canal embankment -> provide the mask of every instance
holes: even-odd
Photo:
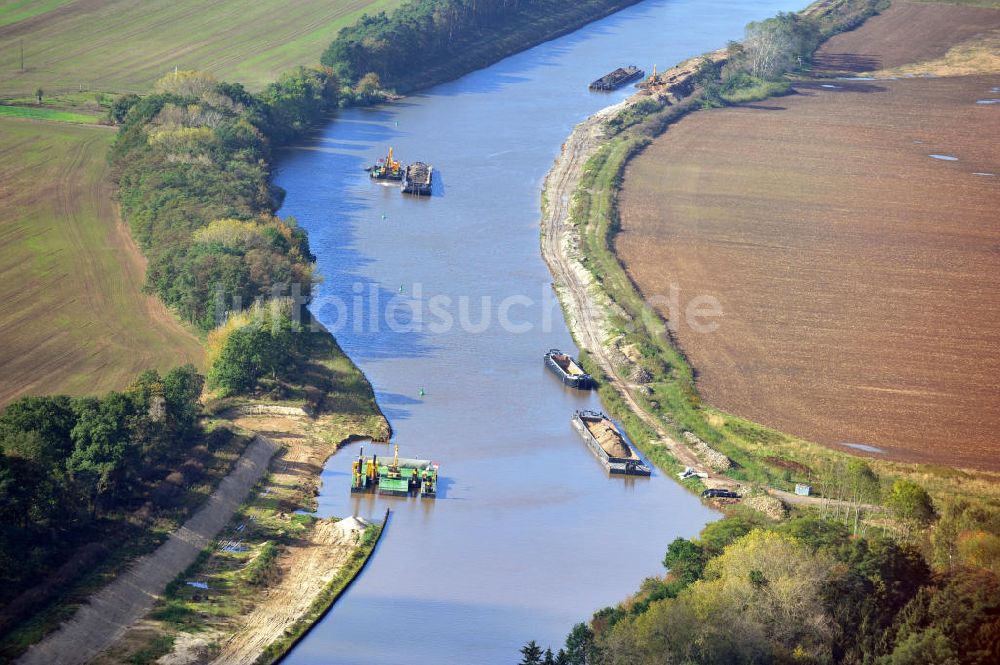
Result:
[[[674,310],[677,319],[671,320],[649,305],[624,268],[613,247],[619,228],[618,197],[626,165],[652,141],[689,113],[720,104],[698,99],[703,90],[665,72],[671,88],[659,88],[660,100],[653,102],[646,90],[577,124],[547,178],[543,201],[542,250],[554,276],[566,317],[578,343],[586,350],[584,358],[604,380],[604,399],[614,415],[622,420],[639,442],[647,441],[649,458],[672,469],[677,464],[672,458],[656,456],[657,449],[670,453],[680,464],[705,470],[708,484],[738,484],[761,487],[789,503],[793,481],[817,477],[849,461],[847,455],[721,411],[702,401],[695,386],[695,372],[674,335],[677,325],[683,325],[684,308]],[[860,26],[870,14],[855,3],[815,3],[799,15],[821,21],[823,39]],[[921,478],[946,494],[957,490],[953,483],[921,466],[873,461],[884,474]],[[716,450],[732,459],[728,469],[715,469],[691,442]],[[808,71],[786,78],[793,88],[804,87],[805,95],[811,95]],[[689,63],[687,82],[697,75],[698,59]],[[721,117],[722,113],[699,115],[699,122]],[[796,498],[795,504],[817,503],[817,498]],[[822,90],[843,88],[826,81]],[[716,60],[724,52],[709,54]]]
[[[660,467],[672,474],[687,466],[706,474],[704,478],[690,477],[683,482],[693,488],[735,486],[753,480],[776,484],[779,490],[791,490],[787,483],[764,472],[747,477],[745,469],[761,470],[762,464],[728,444],[733,439],[718,432],[722,416],[703,405],[695,387],[694,371],[673,336],[674,326],[681,325],[682,311],[673,310],[677,320],[667,320],[646,302],[614,253],[613,239],[618,227],[618,197],[625,165],[654,139],[689,113],[726,104],[726,95],[707,91],[731,54],[722,48],[685,61],[649,79],[638,93],[587,118],[573,129],[546,179],[542,199],[542,254],[553,275],[568,324],[591,372],[600,377],[601,395],[613,415],[621,421],[643,452]],[[817,1],[799,14],[817,23],[826,37],[859,24],[874,11],[870,4],[847,0],[833,3]],[[721,454],[710,446],[719,444],[742,464],[719,469],[703,451],[707,450],[713,458]],[[747,91],[755,102],[772,90],[785,91],[786,87],[757,84]],[[733,422],[742,430],[773,438],[771,431],[742,419]],[[789,438],[788,448],[810,444]]]

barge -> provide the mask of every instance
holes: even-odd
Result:
[[[377,180],[402,181],[404,169],[399,161],[394,160],[392,147],[390,147],[387,156],[383,159],[379,159],[376,164],[366,169],[369,173],[370,178]]]
[[[438,478],[438,465],[428,460],[400,458],[397,445],[392,460],[389,464],[380,463],[377,455],[373,455],[370,459],[365,457],[362,448],[359,452],[359,457],[352,463],[352,476],[351,493],[375,493],[385,496],[418,496],[431,499],[436,498]]]
[[[625,68],[619,68],[608,74],[592,82],[589,86],[589,90],[602,91],[611,91],[619,88],[632,81],[642,78],[645,74],[645,71],[633,65]]]
[[[572,423],[593,453],[612,475],[651,476],[651,470],[634,451],[616,425],[605,414],[594,411],[576,411]]]
[[[545,365],[566,385],[574,388],[586,390],[594,386],[594,379],[582,369],[575,359],[567,354],[563,354],[559,349],[550,349],[544,356]]]
[[[427,164],[420,162],[414,162],[406,167],[402,176],[401,191],[404,193],[430,196],[432,192],[432,177],[433,167]]]

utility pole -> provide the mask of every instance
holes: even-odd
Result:
[[[23,74],[24,70],[24,56],[23,41],[22,37],[20,40],[20,70]]]

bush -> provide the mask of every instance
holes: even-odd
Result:
[[[273,541],[266,541],[259,549],[257,555],[247,567],[246,572],[246,577],[248,582],[253,585],[261,585],[270,580],[276,572],[276,567],[275,563],[278,555],[278,550]]]
[[[909,519],[924,523],[930,522],[936,515],[932,501],[926,490],[916,483],[905,479],[900,479],[895,482],[886,501],[886,505],[894,510],[898,516],[904,519]]]
[[[243,314],[234,316],[224,325],[211,334],[208,341],[208,353],[209,359],[208,384],[210,388],[218,389],[224,394],[248,393],[254,390],[262,378],[269,375],[274,378],[287,373],[295,367],[298,355],[306,349],[308,337],[299,325],[292,320],[294,305],[291,301],[273,301],[266,304],[260,303]]]

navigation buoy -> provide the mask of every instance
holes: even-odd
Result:
[[[423,388],[419,388],[418,392],[421,397],[425,396],[425,392]]]
[[[383,213],[381,216],[382,220],[385,221],[387,219],[387,215]]]
[[[398,121],[395,121],[394,123],[395,127],[398,127],[399,125]]]
[[[404,286],[401,284],[399,288],[399,293],[404,293]]]

